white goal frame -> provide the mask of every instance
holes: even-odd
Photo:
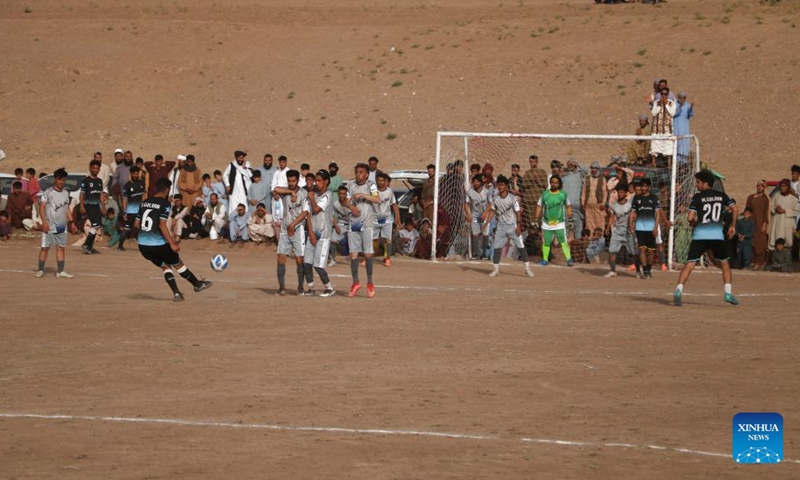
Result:
[[[493,133],[438,131],[436,140],[435,179],[432,227],[431,260],[436,262],[437,254],[436,250],[437,236],[439,196],[440,181],[442,177],[442,139],[446,137],[464,137],[464,158],[460,159],[464,162],[465,180],[465,188],[469,190],[469,139],[478,137],[489,138],[517,138],[540,139],[585,140],[605,140],[638,141],[666,140],[663,136],[611,135],[593,134],[547,134],[525,133]],[[672,161],[671,169],[670,190],[670,203],[668,215],[670,223],[668,234],[668,266],[672,271],[675,254],[675,201],[676,195],[677,161]],[[693,135],[674,136],[666,137],[673,142],[673,152],[678,152],[678,140],[689,139],[694,145],[694,161],[692,167],[695,173],[700,170],[700,144],[697,136]]]

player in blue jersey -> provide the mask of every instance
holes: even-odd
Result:
[[[177,271],[181,276],[192,284],[196,293],[209,288],[213,284],[209,281],[198,279],[183,263],[178,254],[180,247],[173,239],[167,226],[167,221],[170,211],[170,203],[168,197],[172,182],[166,178],[160,178],[156,183],[156,195],[143,201],[137,214],[134,227],[139,229],[138,242],[140,252],[144,257],[162,270],[166,281],[172,290],[175,303],[185,300],[179,289],[172,270]]]
[[[139,168],[135,165],[130,168],[130,180],[123,186],[122,193],[122,218],[124,222],[124,226],[120,238],[118,248],[119,251],[125,251],[124,243],[132,229],[141,204],[146,197],[145,181],[140,178],[141,172]]]
[[[712,189],[715,178],[711,170],[702,170],[694,175],[698,192],[693,196],[689,207],[688,220],[694,227],[687,260],[680,274],[673,299],[676,306],[682,306],[682,296],[684,285],[696,264],[706,251],[712,251],[715,259],[719,261],[721,265],[724,285],[724,301],[738,306],[738,299],[732,295],[732,274],[728,258],[729,252],[725,240],[734,236],[735,228],[732,223],[725,233],[723,223],[723,215],[728,208],[732,218],[738,218],[738,210],[735,202],[724,193]]]

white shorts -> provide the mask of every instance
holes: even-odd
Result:
[[[59,233],[47,233],[43,232],[42,237],[41,248],[49,248],[54,245],[58,245],[57,246],[65,249],[67,241],[67,232],[66,231]]]
[[[305,247],[304,259],[304,263],[310,264],[314,267],[326,269],[330,245],[330,239],[318,239],[317,244],[313,246],[309,238],[307,239]]]
[[[634,235],[629,232],[625,234],[619,234],[612,232],[609,245],[609,253],[614,254],[618,253],[623,245],[625,246],[628,253],[635,253],[635,239]]]
[[[485,225],[478,220],[473,220],[471,223],[471,235],[476,236],[481,235],[488,236],[488,225]]]
[[[373,254],[374,252],[372,240],[373,240],[373,228],[363,228],[358,232],[348,231],[348,246],[351,254],[356,253]]]
[[[298,226],[295,230],[295,235],[289,236],[286,227],[282,225],[277,251],[277,255],[291,255],[293,252],[296,257],[304,257],[305,232],[303,226]]]
[[[516,227],[512,225],[502,224],[498,224],[494,235],[493,246],[494,249],[502,249],[506,244],[509,241],[516,247],[520,249],[524,249],[524,243],[522,237],[516,234]]]
[[[382,224],[380,220],[376,220],[374,227],[373,234],[373,239],[378,239],[382,238],[389,242],[393,241],[392,240],[392,227],[393,225],[388,218],[383,220]]]

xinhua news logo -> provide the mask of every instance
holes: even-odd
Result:
[[[746,413],[742,412],[734,416],[732,428],[732,456],[737,463],[748,464],[773,464],[780,463],[783,459],[783,417],[778,413],[768,413],[764,412]]]

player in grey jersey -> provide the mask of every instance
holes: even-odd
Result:
[[[333,215],[332,192],[328,191],[328,186],[330,182],[330,174],[325,170],[319,170],[315,177],[314,188],[308,192],[307,209],[308,213],[307,217],[308,236],[305,247],[304,262],[304,270],[308,289],[304,295],[315,295],[314,288],[313,271],[316,270],[326,290],[319,296],[328,297],[334,295],[335,291],[332,286],[326,268],[332,229]]]
[[[57,278],[72,278],[72,275],[64,271],[67,230],[74,234],[77,229],[73,222],[70,206],[70,200],[69,191],[64,188],[67,176],[66,170],[62,168],[55,171],[53,185],[41,195],[39,210],[42,221],[42,241],[36,277],[40,278],[44,276],[44,270],[50,246],[57,245]]]
[[[627,197],[628,191],[628,184],[621,182],[616,185],[617,200],[613,202],[609,205],[610,214],[607,224],[606,231],[610,232],[611,236],[609,246],[609,264],[610,270],[605,276],[605,278],[612,278],[617,276],[616,269],[616,256],[623,246],[630,255],[635,256],[635,238],[629,228],[629,218],[632,206],[632,201]]]
[[[380,202],[375,206],[376,214],[376,218],[375,229],[373,233],[373,238],[378,241],[378,249],[384,248],[384,263],[386,267],[391,267],[393,223],[398,230],[401,228],[399,211],[393,190],[389,187],[390,179],[389,175],[379,171],[376,175],[377,183],[378,195]]]
[[[277,274],[279,286],[278,295],[286,295],[285,283],[286,263],[288,256],[293,253],[297,264],[298,286],[298,295],[303,295],[304,268],[303,264],[304,256],[305,231],[304,227],[308,213],[306,208],[307,198],[307,191],[298,187],[299,175],[298,170],[289,170],[286,174],[288,187],[274,187],[273,192],[278,194],[281,198],[283,210],[283,221],[277,251]]]
[[[521,223],[521,210],[517,198],[508,191],[508,179],[501,175],[496,180],[498,192],[493,201],[487,219],[489,223],[496,216],[497,224],[494,240],[493,270],[489,277],[496,277],[499,273],[499,262],[503,248],[509,240],[517,248],[525,267],[525,272],[528,277],[534,277],[533,273],[530,269],[529,257],[524,245],[521,235],[522,228]]]
[[[489,233],[489,222],[486,221],[489,209],[489,195],[488,190],[483,188],[483,175],[479,173],[472,178],[472,187],[466,193],[464,209],[467,218],[471,223],[471,254],[472,260],[477,260],[482,259]]]
[[[333,207],[334,219],[332,220],[333,226],[333,230],[331,236],[331,245],[329,253],[329,268],[336,265],[335,256],[340,247],[340,253],[346,256],[348,255],[347,244],[347,237],[349,229],[349,220],[351,213],[349,208],[345,206],[348,202],[347,198],[348,190],[346,185],[340,185],[337,189],[336,193],[337,197],[333,203]]]
[[[355,180],[348,184],[348,207],[351,213],[350,222],[350,229],[348,233],[348,243],[350,251],[352,282],[349,296],[354,298],[361,287],[358,272],[359,263],[358,254],[362,252],[364,256],[368,283],[367,288],[368,297],[371,298],[375,296],[374,286],[372,282],[373,264],[373,247],[372,243],[373,237],[372,232],[375,220],[375,205],[380,203],[377,187],[373,182],[368,179],[369,168],[365,163],[360,163],[355,166]]]

